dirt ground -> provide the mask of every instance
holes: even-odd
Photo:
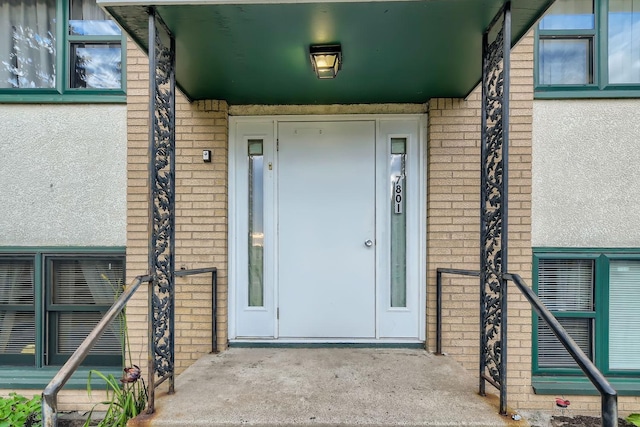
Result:
[[[551,422],[552,427],[601,427],[601,419],[598,417],[582,416],[578,415],[573,417],[560,416],[556,416],[552,417]],[[634,424],[628,422],[619,417],[618,422],[619,427],[635,427]]]

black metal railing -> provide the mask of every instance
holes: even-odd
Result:
[[[600,393],[601,397],[601,421],[603,427],[618,427],[617,392],[593,363],[584,353],[554,316],[534,292],[530,289],[518,274],[504,273],[501,278],[507,281],[512,281],[525,297],[539,317],[544,321],[588,378]],[[441,268],[437,268],[436,293],[436,308],[437,312],[436,327],[436,354],[442,354],[442,274],[448,274],[480,277],[480,271]],[[502,342],[502,351],[506,353],[507,349],[507,342]],[[502,321],[505,325],[507,321],[506,312],[504,311]]]
[[[71,356],[49,383],[42,394],[42,418],[44,427],[57,427],[57,396],[59,392],[84,360],[103,333],[111,323],[124,309],[127,303],[132,296],[138,289],[142,283],[148,283],[154,280],[152,276],[147,275],[136,277],[133,282],[120,296],[95,327]]]
[[[42,418],[44,427],[57,427],[57,397],[58,393],[79,367],[103,333],[111,323],[124,309],[127,303],[142,283],[152,283],[155,279],[150,274],[134,278],[132,284],[125,290],[59,371],[47,386],[42,395]],[[217,352],[217,327],[216,323],[217,315],[217,268],[213,267],[175,271],[173,275],[177,277],[181,277],[200,274],[211,273],[212,297],[211,301],[212,307],[212,333],[211,352]],[[171,371],[168,375],[163,376],[157,381],[149,382],[148,393],[148,403],[147,412],[153,412],[155,399],[155,389],[167,379],[173,376],[175,372]],[[149,306],[150,318],[152,318],[154,307],[152,302]],[[152,349],[156,346],[157,342],[148,342],[149,348]],[[153,366],[149,371],[154,372]]]
[[[213,267],[208,268],[190,269],[183,269],[175,271],[174,275],[177,277],[182,277],[200,274],[211,273],[212,275],[211,281],[212,291],[211,303],[212,309],[212,315],[211,324],[212,332],[211,353],[217,353],[217,268]]]

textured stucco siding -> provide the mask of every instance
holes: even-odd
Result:
[[[532,243],[534,247],[640,247],[640,230],[637,226],[640,219],[640,198],[637,191],[640,186],[640,151],[637,146],[640,133],[640,100],[538,100],[534,102],[533,135]]]
[[[0,246],[124,246],[126,242],[126,105],[43,105],[0,105],[0,112],[0,169],[3,183],[0,187]]]

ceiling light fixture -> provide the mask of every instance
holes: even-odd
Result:
[[[334,44],[330,45],[310,45],[310,59],[315,73],[319,79],[330,79],[335,78],[338,72],[342,67],[342,57],[341,46],[338,44]]]

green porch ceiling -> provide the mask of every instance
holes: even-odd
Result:
[[[422,103],[433,97],[465,97],[480,81],[482,33],[503,5],[504,0],[459,0],[316,2],[276,3],[235,3],[184,1],[165,2],[161,0],[153,4],[176,38],[176,81],[189,99],[223,99],[232,104],[343,104],[366,103]],[[146,51],[148,35],[147,3],[122,0],[104,0],[98,2],[109,11],[131,37]],[[315,77],[308,58],[309,44],[341,43],[343,52],[343,68],[334,80],[320,80]],[[513,0],[512,5],[512,43],[516,44],[554,0]]]

